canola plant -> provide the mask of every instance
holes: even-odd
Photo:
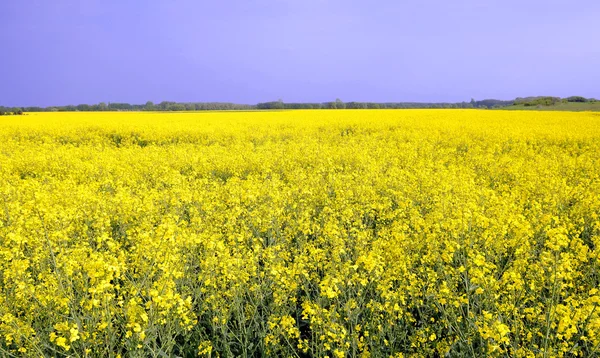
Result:
[[[176,113],[42,113],[0,119],[0,355],[31,357],[113,357],[218,356],[357,357],[512,356],[516,357],[597,356],[600,351],[600,115],[591,113],[454,110],[326,110],[315,111]]]

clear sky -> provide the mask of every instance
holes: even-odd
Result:
[[[345,101],[461,101],[489,98],[511,99],[517,96],[542,95],[600,97],[600,0],[588,0],[282,0],[0,0],[0,105],[10,106],[57,105],[106,102],[144,103],[148,101],[224,101],[248,103],[282,99],[286,102],[330,101],[338,97]]]

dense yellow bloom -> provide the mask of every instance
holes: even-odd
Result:
[[[410,356],[594,356],[600,353],[600,116],[594,113],[457,110],[325,110],[313,111],[181,113],[39,113],[0,119],[0,356],[261,356],[371,357]]]

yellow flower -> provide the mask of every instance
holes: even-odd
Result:
[[[53,347],[65,351],[80,348],[88,356],[108,356],[135,349],[144,357],[160,344],[168,355],[362,356],[376,356],[388,352],[404,352],[406,356],[460,355],[459,348],[477,355],[530,357],[554,351],[558,355],[591,356],[600,344],[600,295],[596,286],[600,255],[600,128],[596,112],[444,110],[368,110],[320,111],[157,113],[125,112],[32,113],[16,121],[0,119],[0,343],[7,355],[29,355]]]
[[[68,345],[67,340],[65,337],[57,337],[55,341],[56,345],[63,348],[67,351],[70,349],[70,345]]]

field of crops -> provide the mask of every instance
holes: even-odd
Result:
[[[144,357],[197,356],[375,357],[404,356],[592,356],[600,354],[600,115],[592,113],[452,110],[313,111],[182,113],[42,113],[0,118],[0,356]]]

